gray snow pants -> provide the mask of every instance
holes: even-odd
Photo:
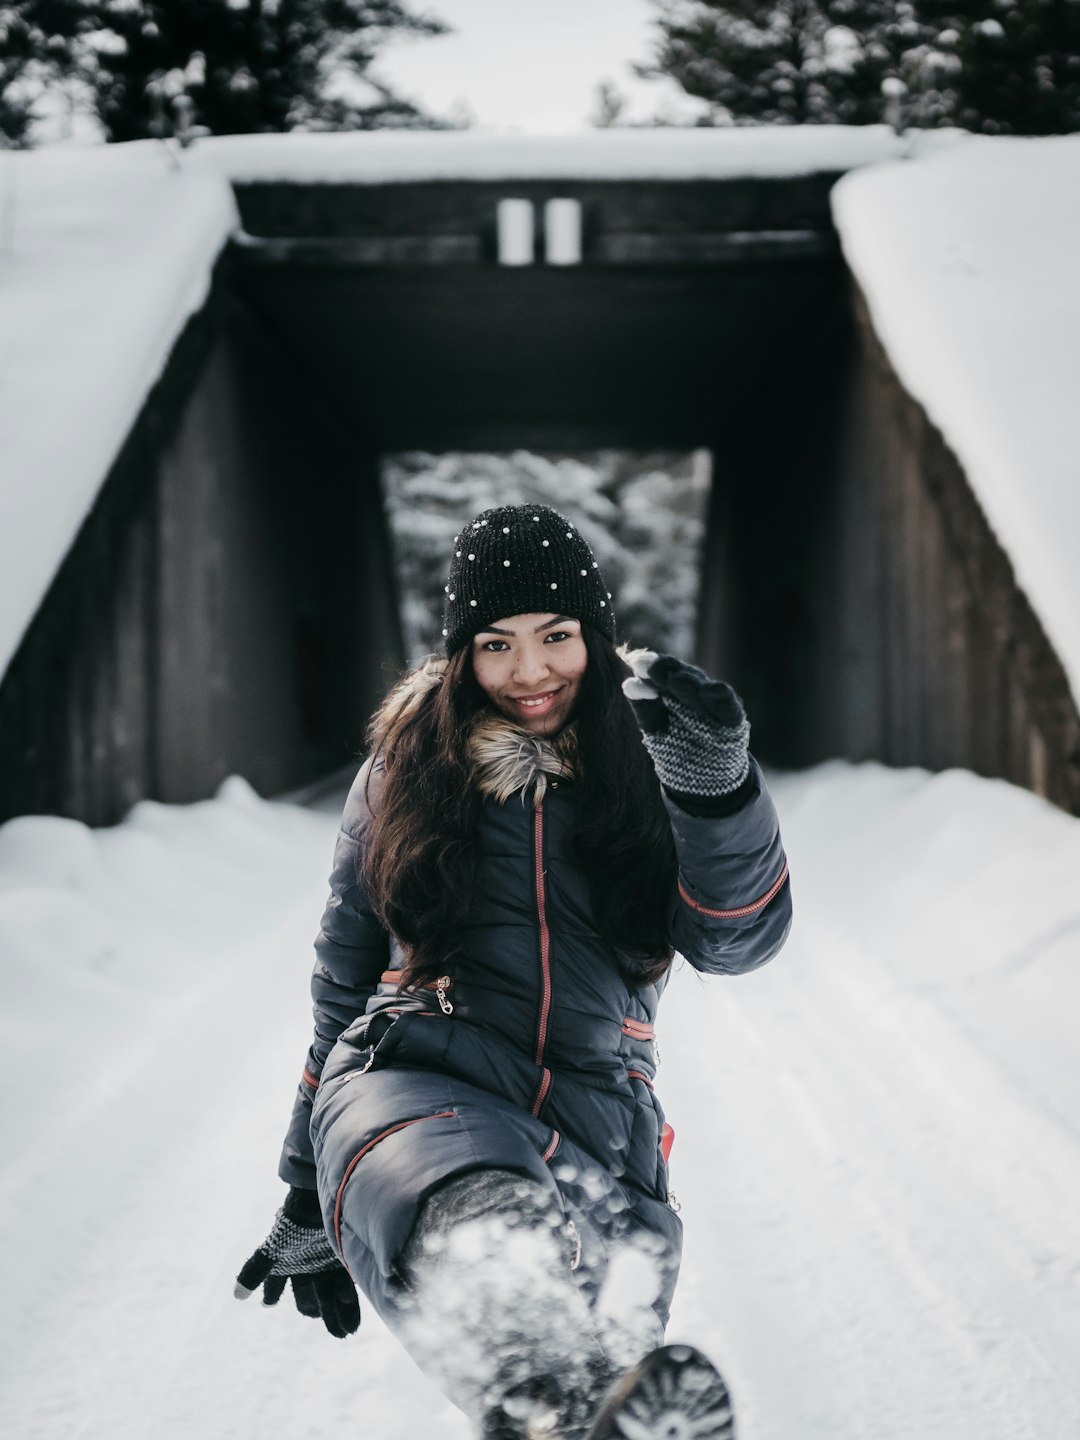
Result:
[[[410,1354],[446,1395],[474,1421],[485,1440],[516,1440],[527,1435],[529,1423],[552,1426],[550,1434],[569,1440],[583,1434],[615,1372],[594,1329],[588,1304],[573,1278],[577,1238],[547,1191],[528,1178],[503,1170],[480,1170],[448,1181],[428,1198],[399,1261],[399,1271],[407,1292],[396,1328]]]

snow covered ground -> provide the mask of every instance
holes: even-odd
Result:
[[[670,1334],[703,1342],[731,1374],[747,1440],[1053,1440],[1080,1434],[1080,1072],[1074,1031],[1080,996],[1080,822],[999,781],[834,763],[775,781],[794,877],[797,924],[785,952],[760,973],[729,982],[677,974],[660,1016],[661,1094],[677,1133],[672,1172],[687,1232],[686,1263]],[[369,1312],[357,1337],[341,1344],[283,1303],[275,1313],[231,1298],[232,1279],[280,1203],[275,1161],[308,1031],[307,978],[340,795],[313,807],[266,803],[234,779],[215,800],[186,808],[141,804],[121,827],[93,832],[72,821],[28,816],[0,828],[0,1080],[6,1100],[0,1161],[4,1283],[0,1290],[0,1426],[13,1440],[218,1440],[360,1433],[384,1440],[465,1440],[465,1423],[435,1395]]]

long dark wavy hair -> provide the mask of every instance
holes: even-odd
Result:
[[[462,934],[477,889],[477,823],[483,798],[473,780],[469,743],[474,718],[488,700],[474,676],[470,646],[464,646],[448,661],[441,683],[434,685],[417,705],[403,707],[390,721],[376,715],[368,737],[385,770],[375,810],[363,876],[376,915],[404,946],[407,956],[402,985],[429,985],[462,954]],[[631,672],[607,639],[583,622],[581,629],[588,657],[574,717],[580,763],[577,790],[580,825],[575,838],[576,859],[589,878],[598,930],[617,949],[624,974],[631,986],[658,980],[670,966],[673,953],[667,916],[676,870],[674,845],[657,778],[620,683]]]

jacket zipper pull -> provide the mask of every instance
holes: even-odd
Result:
[[[453,984],[451,976],[444,975],[437,979],[435,985],[436,994],[441,1011],[447,1016],[453,1013],[454,1007],[447,995],[447,991]]]

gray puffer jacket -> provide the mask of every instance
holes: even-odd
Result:
[[[401,950],[376,920],[359,876],[382,773],[368,762],[359,772],[344,809],[312,983],[316,1026],[279,1168],[284,1181],[319,1191],[326,1228],[351,1274],[385,1318],[392,1321],[402,1292],[395,1265],[427,1194],[452,1176],[486,1166],[519,1171],[550,1187],[581,1240],[580,1283],[594,1297],[614,1248],[630,1241],[652,1247],[665,1277],[654,1308],[665,1323],[681,1246],[681,1224],[668,1202],[664,1115],[655,1091],[654,1025],[662,984],[631,988],[613,946],[597,932],[587,876],[574,858],[573,839],[578,821],[575,781],[562,773],[522,772],[507,799],[486,792],[481,811],[479,898],[466,937],[466,955],[435,989],[400,994]],[[696,818],[667,802],[680,866],[670,911],[672,942],[695,969],[732,975],[759,967],[780,949],[790,925],[790,891],[775,811],[756,764],[747,800],[735,813],[719,818]],[[493,789],[506,796],[506,774]]]

